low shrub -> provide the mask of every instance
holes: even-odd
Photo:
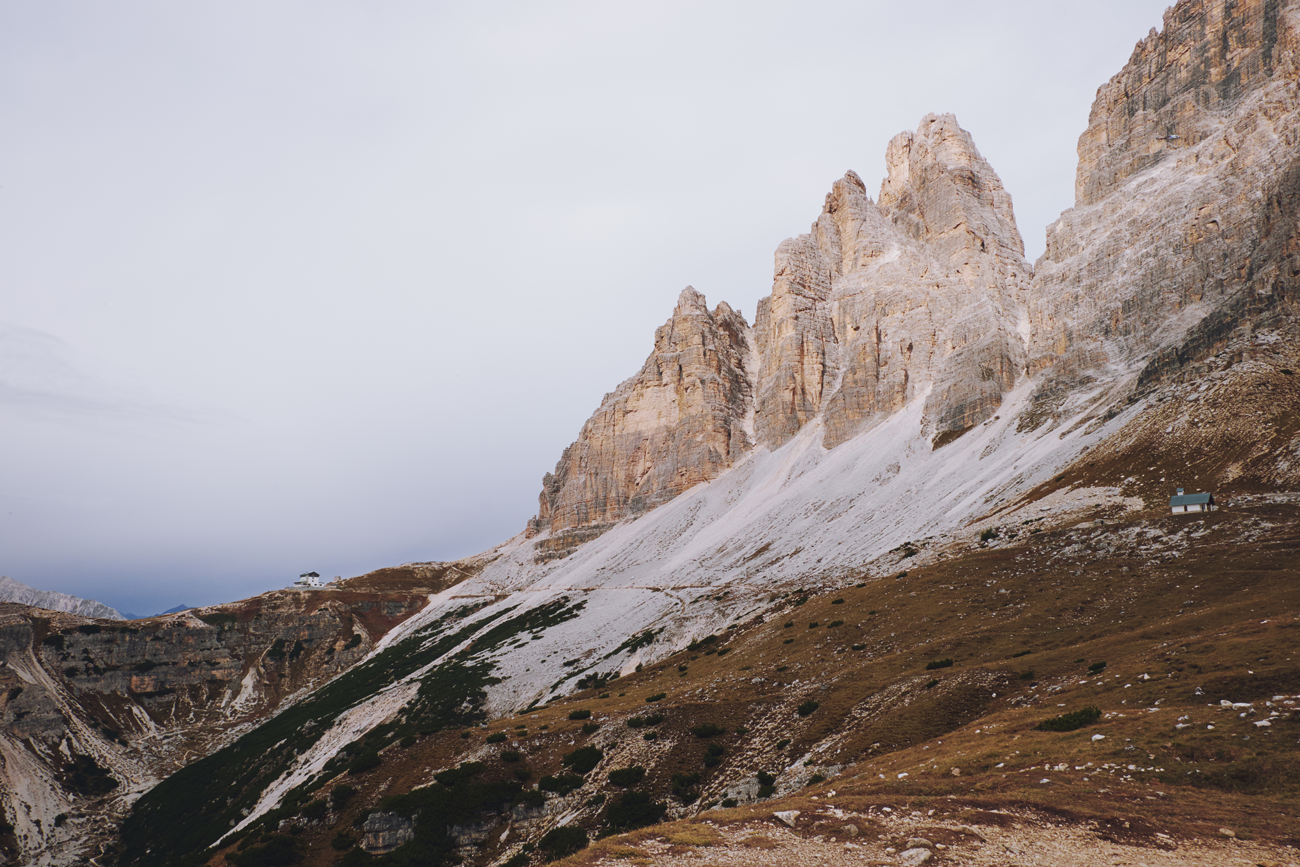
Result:
[[[927,671],[950,667],[952,667],[954,663],[950,657],[938,660],[932,661],[926,664],[925,668]]]
[[[936,679],[933,679],[926,683],[924,689],[929,690],[940,684],[940,680]]]
[[[368,751],[354,757],[349,764],[346,772],[350,775],[359,775],[378,767],[382,764],[382,760],[376,751]]]
[[[500,755],[501,761],[508,763],[515,763],[521,761],[522,755],[518,750],[505,750]]]
[[[819,703],[813,700],[807,700],[799,705],[796,709],[798,714],[802,717],[806,717],[813,713],[820,707]]]
[[[358,790],[353,786],[346,784],[337,785],[329,794],[331,805],[336,809],[343,807],[354,798]]]
[[[594,769],[599,763],[603,757],[603,753],[599,748],[592,746],[584,746],[563,756],[562,763],[572,769],[575,773],[584,775]]]
[[[592,713],[590,709],[580,709],[572,711],[568,714],[568,719],[577,721],[590,719]]]
[[[1091,706],[1066,713],[1054,718],[1040,722],[1035,728],[1040,731],[1065,732],[1076,730],[1097,721],[1101,716],[1101,711],[1096,706]]]
[[[564,795],[580,787],[584,781],[581,776],[566,774],[560,775],[545,775],[538,782],[539,789],[556,793],[560,795]]]
[[[588,836],[585,830],[579,827],[571,825],[566,825],[549,830],[538,842],[538,848],[544,853],[546,861],[557,860],[576,853],[588,845]]]
[[[503,731],[499,731],[488,735],[484,742],[491,744],[504,742],[507,738],[507,734]]]
[[[1106,669],[1107,665],[1106,661],[1102,661],[1091,664],[1088,668],[1088,674],[1093,675],[1097,674]]]
[[[693,735],[699,738],[707,738],[712,737],[726,733],[726,729],[712,722],[707,722],[693,726],[690,730]]]
[[[645,700],[648,703],[655,703],[661,701],[667,697],[666,693],[659,693],[646,697]]]
[[[666,810],[666,806],[653,800],[648,793],[640,791],[629,791],[621,794],[609,807],[606,812],[606,822],[613,828],[620,830],[630,830],[656,824],[661,820]]]
[[[581,732],[586,735],[592,734],[599,730],[601,726],[599,723],[593,721],[584,723],[581,728]]]
[[[632,717],[627,720],[627,725],[631,728],[639,728],[653,726],[662,722],[664,718],[664,714],[649,714],[649,715],[638,717]]]
[[[632,766],[614,770],[609,773],[608,778],[611,783],[619,787],[628,788],[637,784],[646,776],[646,769],[641,766]]]

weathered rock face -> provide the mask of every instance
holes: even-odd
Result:
[[[1037,393],[1036,422],[1059,412],[1070,387],[1147,368],[1142,380],[1150,381],[1221,344],[1235,329],[1259,327],[1265,312],[1294,294],[1297,275],[1295,189],[1300,149],[1300,4],[1265,0],[1181,2],[1166,13],[1164,27],[1138,44],[1126,68],[1099,89],[1087,129],[1080,138],[1075,207],[1047,229],[1047,251],[1036,265],[1031,297],[1031,372],[1049,371]]]
[[[144,787],[212,749],[233,727],[268,716],[293,692],[323,683],[358,662],[387,631],[426,605],[426,592],[368,592],[363,578],[351,580],[358,587],[313,591],[279,591],[236,603],[136,621],[97,620],[13,603],[0,604],[0,810],[15,825],[15,848],[29,864],[43,857],[69,863],[98,835],[112,830],[105,822],[128,805],[117,796]]]
[[[1165,28],[1139,43],[1125,69],[1099,89],[1087,129],[1080,138],[1076,206],[1047,229],[1047,251],[1032,270],[1026,262],[1009,195],[951,115],[930,115],[887,147],[887,174],[875,203],[852,171],[835,184],[809,234],[782,242],[776,252],[772,294],[759,303],[752,335],[754,358],[747,359],[743,323],[702,333],[728,335],[732,353],[717,352],[720,386],[702,402],[672,401],[677,382],[691,381],[691,368],[660,364],[681,352],[660,334],[648,368],[609,397],[547,480],[534,530],[552,530],[539,544],[539,558],[562,556],[622,517],[653,506],[728,468],[751,441],[737,433],[752,411],[752,444],[776,449],[812,422],[820,423],[823,445],[832,449],[915,399],[925,397],[921,433],[937,443],[993,416],[1008,391],[1025,375],[1039,377],[1032,408],[1021,416],[1021,429],[1063,416],[1068,403],[1088,400],[1099,416],[1171,372],[1222,347],[1236,331],[1263,328],[1300,294],[1300,232],[1296,217],[1300,174],[1300,3],[1279,0],[1185,0],[1166,13]],[[680,304],[669,331],[679,332]],[[691,321],[706,321],[702,303]]]
[[[750,398],[748,324],[724,302],[710,312],[702,295],[689,287],[682,292],[670,321],[656,331],[654,350],[639,373],[608,395],[543,484],[538,517],[529,525],[532,531],[606,526],[626,516],[650,509],[730,466],[751,445],[745,428]]]
[[[89,600],[53,591],[41,591],[6,576],[0,576],[0,602],[12,602],[80,615],[86,617],[120,620],[125,618],[114,609],[94,600]]]
[[[825,421],[824,445],[833,448],[883,414],[892,413],[928,388],[925,425],[934,434],[962,430],[991,416],[1024,367],[1023,296],[1030,274],[1008,196],[998,177],[951,115],[930,115],[914,133],[901,133],[888,146],[886,176],[876,205],[852,171],[836,183],[811,234],[784,243],[778,248],[773,294],[760,303],[755,329],[760,355],[756,428],[760,442],[774,447],[783,443],[820,411]]]
[[[810,234],[784,241],[776,251],[772,294],[759,302],[754,329],[723,303],[710,314],[698,292],[685,290],[669,323],[657,331],[655,349],[642,371],[609,395],[544,483],[538,517],[530,523],[529,532],[552,531],[538,543],[538,559],[561,557],[624,517],[653,507],[726,469],[755,444],[777,448],[814,419],[823,421],[825,446],[832,448],[922,394],[928,393],[925,426],[931,435],[963,430],[991,416],[1025,366],[1024,298],[1030,274],[1008,196],[998,177],[951,115],[930,115],[914,133],[902,133],[888,146],[888,173],[876,205],[853,171],[835,183]]]

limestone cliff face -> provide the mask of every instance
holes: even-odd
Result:
[[[1031,372],[1045,371],[1031,424],[1058,413],[1070,387],[1140,371],[1147,382],[1221,342],[1235,329],[1258,327],[1262,310],[1293,295],[1297,273],[1295,192],[1300,150],[1300,4],[1275,0],[1185,0],[1166,12],[1163,30],[1138,43],[1126,68],[1099,89],[1086,132],[1080,137],[1075,206],[1047,229],[1047,251],[1036,265],[1031,294]]]
[[[776,251],[772,294],[759,303],[753,330],[724,303],[710,314],[698,292],[685,290],[670,321],[656,333],[655,348],[642,371],[608,396],[544,482],[538,514],[528,531],[552,533],[538,542],[538,558],[561,557],[624,517],[658,505],[728,468],[752,446],[778,447],[815,419],[823,424],[823,444],[831,449],[920,395],[927,394],[925,425],[928,436],[963,430],[991,416],[1025,366],[1024,295],[1030,274],[1008,196],[998,177],[951,115],[930,115],[914,133],[903,133],[890,142],[879,205],[871,200],[860,177],[851,171],[834,184],[810,233],[783,242]]]
[[[751,446],[745,427],[751,399],[748,323],[723,302],[710,313],[703,296],[688,286],[681,294],[671,319],[656,331],[654,349],[639,373],[608,395],[583,428],[577,441],[565,450],[553,474],[547,474],[539,500],[539,512],[529,531],[600,528],[627,516],[650,509],[727,468]]]
[[[1300,295],[1300,0],[1183,0],[1165,14],[1164,28],[1139,43],[1125,68],[1100,89],[1080,143],[1075,205],[1047,229],[1047,252],[1032,269],[1024,259],[1010,196],[952,115],[932,115],[888,144],[886,175],[875,202],[853,171],[835,183],[812,230],[777,247],[771,295],[758,303],[749,358],[743,320],[680,304],[644,371],[608,398],[546,481],[534,530],[569,531],[566,539],[543,539],[544,556],[560,556],[609,523],[670,498],[731,466],[750,444],[743,422],[752,411],[753,445],[776,449],[810,424],[819,423],[824,447],[834,448],[915,399],[925,398],[921,433],[937,444],[995,415],[1007,392],[1025,375],[1037,378],[1032,407],[1021,416],[1021,429],[1064,416],[1067,405],[1088,400],[1098,416],[1226,342],[1236,332],[1264,327]],[[691,399],[696,364],[672,365],[683,349],[669,337],[681,333],[700,346],[699,365],[718,381]]]
[[[756,430],[760,443],[778,447],[820,412],[825,426],[824,445],[833,447],[928,389],[925,425],[931,434],[962,430],[991,416],[1024,367],[1023,296],[1030,274],[1008,196],[998,177],[951,115],[930,115],[914,133],[901,133],[888,146],[886,175],[877,204],[871,201],[860,178],[851,172],[835,184],[811,233],[783,243],[777,252],[773,294],[760,303],[755,330],[761,361],[758,373]]]

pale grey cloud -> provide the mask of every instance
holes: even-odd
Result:
[[[539,482],[606,391],[639,367],[684,284],[750,314],[771,285],[772,252],[783,238],[809,229],[832,182],[850,168],[877,185],[888,140],[930,112],[953,111],[1005,182],[1032,259],[1043,247],[1044,227],[1072,202],[1076,142],[1097,87],[1118,70],[1164,9],[1164,0],[899,4],[895,2],[448,3],[231,0],[221,3],[0,3],[0,318],[6,321],[0,408],[0,572],[37,587],[84,595],[133,611],[217,601],[277,586],[310,569],[333,576],[408,560],[466,556],[518,532],[535,509]]]
[[[165,420],[186,423],[215,420],[217,412],[201,412],[160,400],[138,384],[123,380],[113,380],[88,369],[86,362],[78,363],[74,349],[54,335],[12,323],[0,322],[0,410],[11,422],[20,417],[45,421],[77,424],[107,420]]]

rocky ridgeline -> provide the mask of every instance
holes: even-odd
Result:
[[[53,591],[42,591],[6,576],[0,576],[0,602],[10,602],[88,617],[117,620],[125,619],[118,611],[95,600],[89,600]]]
[[[1028,423],[1061,416],[1070,389],[1094,381],[1129,388],[1126,376],[1141,371],[1146,386],[1223,347],[1233,336],[1267,324],[1294,304],[1300,268],[1295,213],[1300,197],[1300,99],[1297,64],[1300,53],[1300,8],[1268,0],[1249,1],[1180,3],[1166,13],[1164,30],[1138,43],[1128,65],[1098,91],[1087,129],[1080,138],[1075,206],[1048,228],[1046,253],[1036,264],[1030,300],[1031,326],[1030,373],[1040,373],[1036,410]]]
[[[566,449],[554,472],[544,478],[538,516],[530,523],[529,532],[606,526],[628,515],[651,509],[698,483],[714,477],[741,456],[751,445],[745,429],[746,410],[751,400],[749,329],[743,318],[723,302],[710,313],[702,296],[689,287],[682,292],[671,319],[656,331],[654,350],[639,373],[607,395],[574,444]]]
[[[688,286],[668,323],[656,332],[655,347],[642,370],[606,398],[543,484],[538,514],[527,530],[555,534],[539,541],[539,558],[562,556],[626,516],[645,511],[724,471],[755,446],[779,447],[815,419],[824,422],[824,444],[832,448],[927,391],[926,427],[931,436],[963,430],[991,416],[1025,367],[1024,298],[1030,275],[1008,193],[952,115],[926,116],[916,132],[899,134],[888,146],[888,172],[876,204],[853,171],[835,183],[810,233],[781,243],[776,252],[772,295],[760,301],[753,327],[723,302],[710,314],[703,296]]]
[[[777,448],[816,421],[825,447],[832,449],[924,395],[920,435],[939,445],[993,416],[1016,383],[1035,376],[1034,403],[1020,418],[1021,431],[1057,420],[1084,399],[1098,418],[1255,328],[1274,325],[1293,308],[1300,279],[1300,69],[1300,7],[1271,0],[1183,2],[1166,12],[1165,26],[1138,44],[1128,65],[1099,91],[1080,145],[1075,205],[1047,229],[1047,251],[1032,269],[1025,260],[1009,194],[952,115],[931,115],[887,146],[887,175],[874,203],[853,171],[834,184],[810,233],[781,243],[776,252],[772,293],[760,301],[752,329],[724,303],[710,318],[698,293],[688,289],[641,373],[608,397],[544,483],[540,511],[528,532],[552,531],[538,542],[540,560],[561,556],[615,524],[722,472],[753,447]]]
[[[273,713],[291,695],[329,680],[365,656],[388,629],[423,608],[428,598],[422,594],[331,591],[278,591],[238,603],[131,622],[96,620],[14,604],[0,604],[0,752],[4,757],[0,786],[14,822],[14,851],[56,853],[74,841],[79,849],[95,828],[127,806],[127,798],[221,743],[228,732]]]

